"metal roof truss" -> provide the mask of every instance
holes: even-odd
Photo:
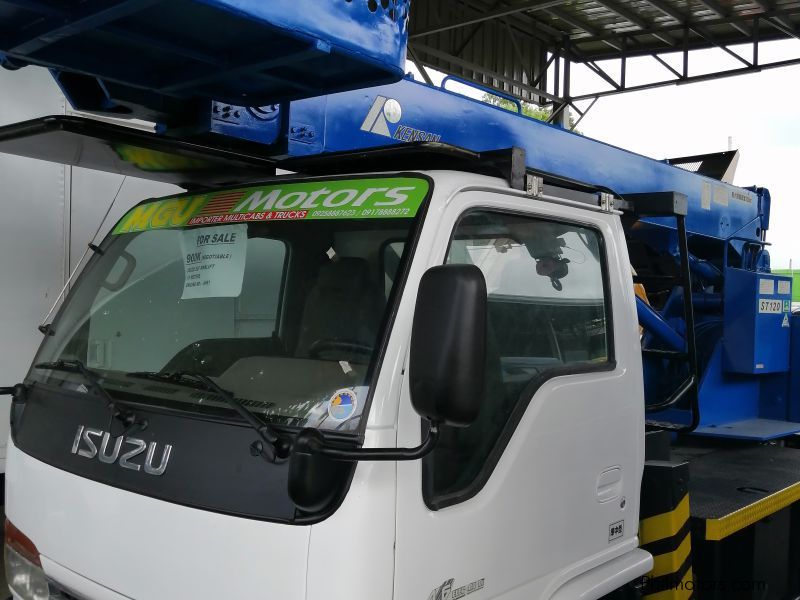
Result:
[[[568,105],[582,117],[598,98],[614,94],[738,75],[800,63],[800,41],[794,57],[768,62],[761,61],[758,53],[763,42],[789,39],[800,40],[800,0],[415,0],[411,13],[409,57],[420,66],[428,66],[531,102],[553,105],[551,120],[556,120]],[[691,60],[696,51],[717,48],[734,58],[735,67],[710,73],[693,74]],[[575,95],[570,91],[571,65],[581,63],[597,75],[597,89]],[[653,79],[644,83],[629,84],[626,77],[629,59],[643,56],[653,60]],[[608,59],[616,59],[612,73]]]

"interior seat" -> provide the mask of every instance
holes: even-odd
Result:
[[[295,356],[303,358],[326,358],[364,362],[370,358],[367,352],[347,351],[345,345],[350,344],[363,348],[371,348],[375,345],[385,302],[384,295],[370,277],[369,266],[365,258],[343,257],[325,264],[320,268],[316,283],[309,293],[304,308]]]

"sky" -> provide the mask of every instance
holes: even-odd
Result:
[[[800,269],[800,196],[793,179],[800,171],[800,65],[767,70],[758,73],[678,86],[671,86],[601,98],[577,127],[584,135],[658,159],[728,150],[728,137],[741,154],[734,183],[743,187],[755,185],[768,188],[772,198],[770,229],[767,235],[773,268],[787,268],[792,258],[794,268]],[[692,53],[690,75],[743,66],[719,49]],[[667,77],[670,73],[652,58],[629,60],[626,77],[629,86]],[[800,40],[761,44],[760,62],[800,57]],[[601,81],[585,67],[572,67],[572,94],[603,89]],[[608,62],[601,66],[616,77],[619,71],[618,63]],[[680,57],[676,55],[666,60],[680,70]],[[751,59],[750,48],[738,50],[745,59]]]

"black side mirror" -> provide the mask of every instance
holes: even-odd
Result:
[[[468,426],[477,418],[482,402],[486,354],[487,295],[485,279],[480,269],[472,265],[442,265],[430,269],[424,274],[420,283],[412,332],[409,372],[411,401],[418,414],[432,422],[456,426]]]

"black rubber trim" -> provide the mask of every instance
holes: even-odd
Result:
[[[434,495],[431,489],[432,477],[429,477],[429,463],[423,459],[422,472],[422,491],[424,502],[429,509],[435,511],[464,502],[474,497],[486,485],[536,392],[542,385],[551,379],[573,375],[614,371],[617,365],[615,355],[613,309],[605,239],[602,232],[596,225],[577,220],[548,218],[525,212],[509,210],[499,210],[495,207],[483,206],[471,208],[460,215],[449,240],[446,256],[449,254],[456,230],[463,219],[474,212],[486,212],[503,215],[519,216],[540,221],[570,225],[576,225],[594,231],[598,236],[604,292],[606,319],[608,325],[606,329],[608,360],[603,363],[580,363],[551,369],[532,379],[524,388],[501,433],[476,478],[461,491],[444,495]],[[423,435],[427,425],[423,424]]]
[[[410,177],[427,180],[429,187],[428,193],[422,202],[410,230],[410,238],[404,249],[400,259],[401,268],[396,277],[390,296],[387,300],[387,306],[391,309],[385,312],[378,346],[380,350],[367,373],[366,380],[369,384],[369,391],[361,417],[358,430],[362,444],[377,381],[376,373],[380,374],[389,340],[393,332],[394,325],[401,300],[405,291],[408,278],[430,204],[434,189],[434,180],[429,176],[418,173],[408,173],[403,172],[389,175],[393,177]],[[373,174],[357,178],[374,178]]]

